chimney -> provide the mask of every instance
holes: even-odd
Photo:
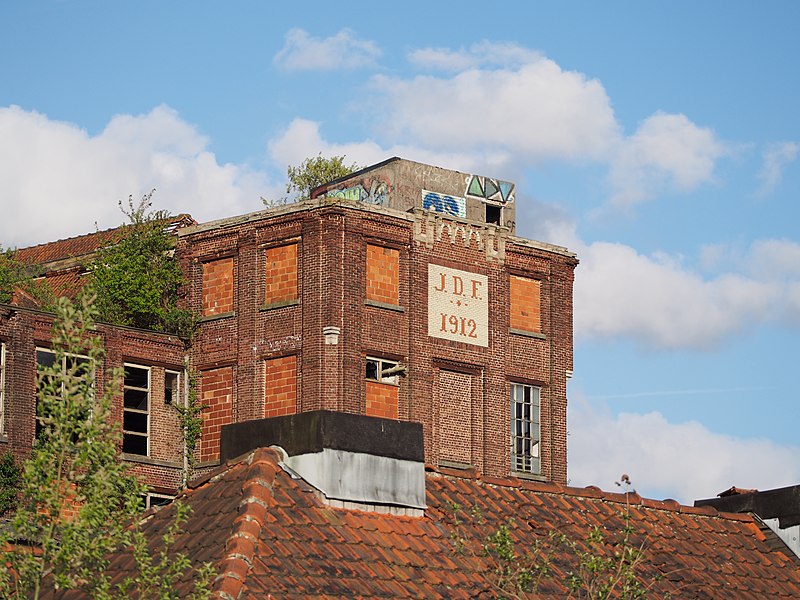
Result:
[[[223,461],[234,458],[259,447],[279,446],[286,456],[282,464],[317,489],[331,506],[414,516],[420,516],[425,508],[424,450],[422,424],[322,410],[280,417],[248,421],[224,426],[221,433],[221,457]]]

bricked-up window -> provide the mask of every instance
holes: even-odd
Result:
[[[540,439],[539,411],[540,403],[540,389],[534,386],[521,384],[511,384],[511,471],[534,473],[540,473],[539,443]]]
[[[298,300],[298,244],[294,243],[265,250],[266,265],[265,270],[265,305],[288,302]]]
[[[541,332],[540,280],[512,275],[510,275],[510,328],[524,331],[537,333]]]
[[[93,382],[94,378],[94,371],[91,361],[88,356],[69,354],[65,354],[62,359],[61,368],[64,372],[71,373],[78,377],[88,376]],[[56,354],[52,350],[44,348],[36,348],[36,356],[37,368],[48,368],[56,365]],[[38,439],[43,428],[43,422],[37,406],[37,413],[35,430],[35,434]],[[43,379],[38,381],[40,386],[46,385],[48,382]],[[37,391],[37,398],[40,392]]]
[[[203,421],[201,430],[200,449],[200,462],[215,461],[219,459],[221,427],[232,422],[233,368],[229,366],[205,371],[201,374],[201,404],[204,408],[201,414]]]
[[[480,389],[473,391],[473,378],[471,374],[444,369],[440,369],[438,379],[437,401],[439,405],[439,452],[440,460],[451,461],[464,464],[472,464],[473,442],[473,394],[480,394]]]
[[[380,358],[366,357],[366,404],[365,411],[368,416],[397,419],[398,415],[399,392],[398,381],[399,366],[397,362]]]
[[[288,356],[265,360],[265,401],[264,416],[268,418],[293,414],[297,413],[297,355]]]
[[[123,421],[123,453],[149,456],[149,426],[151,387],[151,369],[145,366],[125,364],[124,386]]]
[[[203,316],[213,316],[231,313],[234,309],[234,258],[230,257],[207,262],[203,264],[202,311]]]
[[[399,305],[399,250],[373,245],[367,245],[366,269],[367,273],[366,296],[367,300],[395,305]]]
[[[183,404],[181,400],[181,373],[176,371],[165,370],[164,389],[164,400],[166,405],[178,406],[182,406]]]
[[[6,343],[0,343],[0,434],[5,434],[5,393],[6,371]]]

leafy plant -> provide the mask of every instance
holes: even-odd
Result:
[[[0,303],[11,303],[16,293],[30,297],[36,305],[45,310],[53,309],[55,300],[52,291],[46,283],[36,280],[37,271],[34,267],[24,264],[17,259],[15,250],[3,249],[0,245]]]
[[[129,196],[127,210],[120,201],[120,209],[130,222],[121,228],[121,236],[117,242],[100,250],[90,267],[92,284],[97,295],[97,306],[100,319],[113,324],[130,326],[173,334],[190,339],[196,326],[196,318],[192,311],[178,307],[180,295],[185,282],[179,263],[174,254],[175,240],[165,229],[170,222],[170,215],[164,211],[151,211],[153,191],[136,203]]]
[[[203,420],[201,414],[205,407],[199,403],[197,392],[197,376],[193,371],[189,371],[187,402],[185,406],[173,403],[173,408],[178,412],[184,445],[184,454],[187,467],[183,476],[185,485],[192,476],[196,463],[196,447],[201,435]]]
[[[362,168],[355,163],[349,165],[345,164],[345,155],[340,156],[324,157],[320,152],[316,157],[306,158],[300,165],[287,167],[287,174],[288,181],[286,189],[286,194],[294,194],[296,198],[309,198],[313,189],[325,183],[348,175]],[[288,196],[278,200],[269,200],[261,197],[263,204],[269,208],[285,204],[290,201]]]
[[[108,386],[97,389],[94,375],[95,367],[102,364],[104,353],[100,339],[92,332],[96,311],[87,293],[75,306],[64,298],[59,299],[52,337],[55,360],[52,366],[40,368],[37,376],[38,390],[37,417],[41,426],[38,440],[24,465],[21,481],[21,500],[8,526],[0,532],[0,598],[38,598],[47,589],[78,589],[95,598],[110,598],[120,591],[112,585],[107,569],[110,553],[126,549],[136,553],[145,551],[135,518],[141,512],[144,488],[120,460],[121,425],[111,419],[112,400],[120,394],[122,369],[113,369],[107,374]],[[152,572],[145,569],[129,580],[127,590],[151,585]],[[159,571],[160,575],[174,580],[176,573]],[[172,538],[165,538],[161,546],[169,547]],[[207,579],[200,578],[199,596]],[[182,557],[183,572],[190,568]]]
[[[8,451],[0,455],[0,515],[16,507],[20,490],[22,469],[17,465],[13,453]]]

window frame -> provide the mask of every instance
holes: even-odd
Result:
[[[152,371],[152,366],[126,362],[122,365],[126,372],[123,381],[123,421],[122,425],[123,429],[123,453],[132,455],[150,457],[150,420],[152,405],[152,394],[153,390]],[[147,409],[143,410],[138,408],[133,408],[126,406],[125,397],[127,390],[134,390],[140,392],[146,392],[147,400]],[[125,413],[146,414],[146,432],[137,431],[125,429]],[[147,372],[147,387],[145,388],[139,386],[129,385],[124,381],[128,378],[127,371],[128,367],[144,370]],[[145,439],[145,453],[133,452],[125,449],[125,441],[127,436],[130,440],[130,436]]]
[[[541,413],[541,386],[515,382],[511,382],[509,387],[510,393],[510,464],[512,472],[537,475],[541,473]]]
[[[373,356],[367,356],[365,362],[365,380],[383,384],[395,385],[399,385],[399,372],[386,377],[382,375],[385,370],[399,366],[399,362],[395,360],[375,357]],[[375,372],[376,376],[370,376],[370,363],[376,363]]]
[[[181,381],[184,372],[172,369],[164,369],[164,401],[165,405],[174,406],[178,407],[183,406],[182,397],[182,386]],[[176,384],[174,388],[167,388],[167,382],[169,377],[174,376]],[[170,398],[167,397],[167,389],[171,389],[172,393]]]
[[[56,352],[52,348],[48,348],[43,346],[35,346],[35,357],[37,380],[35,419],[35,439],[39,438],[42,428],[41,419],[38,414],[39,398],[38,375],[40,365],[44,366],[39,361],[39,353],[45,353],[53,356],[53,365],[55,365]],[[61,367],[62,371],[66,371],[67,367],[67,362],[70,358],[77,359],[82,359],[90,365],[89,373],[91,380],[91,390],[93,394],[96,378],[96,368],[92,363],[92,359],[86,355],[71,353],[64,353],[63,360]],[[90,411],[89,417],[92,416]]]

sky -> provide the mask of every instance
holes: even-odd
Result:
[[[286,168],[321,152],[367,166],[393,156],[516,182],[517,234],[568,247],[581,259],[575,278],[575,369],[569,384],[569,484],[611,489],[625,472],[641,495],[685,502],[713,496],[731,486],[765,489],[800,483],[798,360],[800,356],[800,68],[800,3],[788,0],[760,3],[731,0],[652,2],[349,2],[108,2],[107,1],[0,2],[0,246],[20,247],[115,226],[124,220],[117,203],[155,190],[155,207],[206,221],[262,209],[262,200],[284,197]]]

